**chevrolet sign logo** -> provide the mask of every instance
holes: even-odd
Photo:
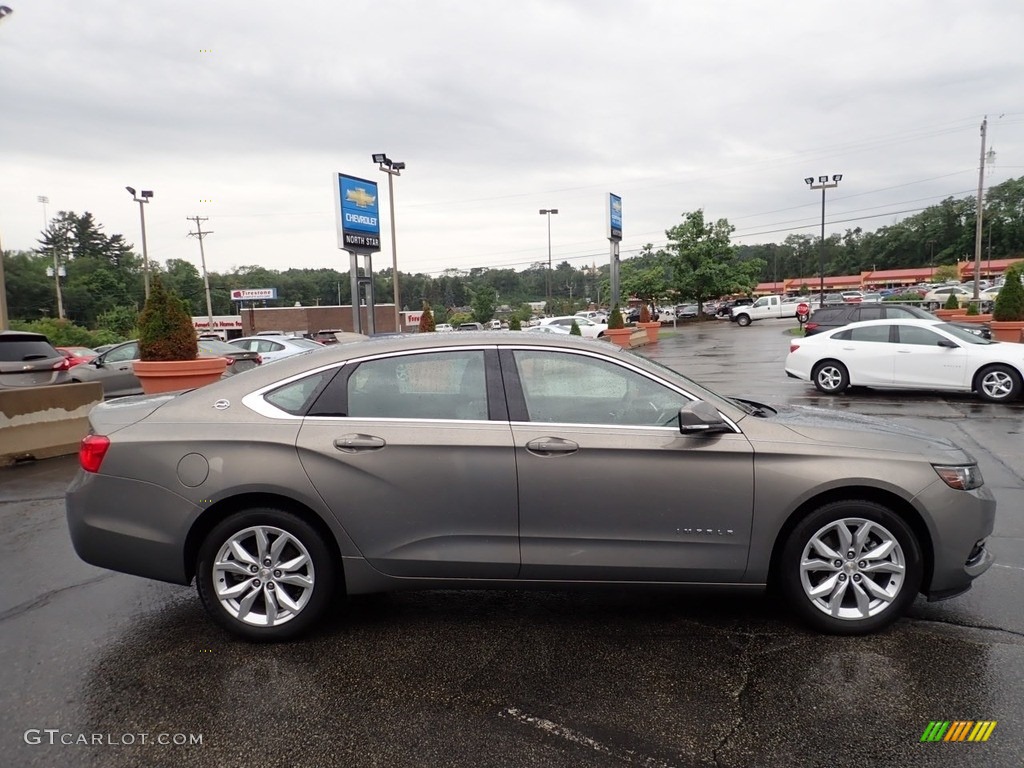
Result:
[[[364,208],[372,206],[375,202],[377,196],[368,194],[365,189],[361,188],[350,189],[346,190],[346,200],[353,203],[360,208]]]

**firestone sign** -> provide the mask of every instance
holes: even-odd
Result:
[[[265,289],[235,289],[231,290],[231,300],[236,301],[266,300],[278,298],[276,288],[267,288]]]

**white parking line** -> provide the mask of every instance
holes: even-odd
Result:
[[[546,719],[526,714],[515,707],[509,707],[499,712],[501,716],[511,717],[519,722],[532,726],[546,733],[566,740],[578,745],[607,755],[630,764],[635,764],[652,768],[673,768],[672,765],[656,758],[645,756],[628,749],[614,749],[573,729]]]
[[[1012,569],[1022,571],[1024,571],[1024,567],[1007,565],[1000,564],[996,563],[997,564],[993,564],[993,567],[1002,568]]]

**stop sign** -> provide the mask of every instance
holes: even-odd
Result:
[[[809,305],[806,303],[800,303],[797,308],[797,314],[802,315],[807,315],[809,312]]]

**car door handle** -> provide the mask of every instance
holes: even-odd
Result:
[[[348,453],[355,453],[361,451],[369,451],[378,450],[386,446],[386,441],[382,438],[370,435],[360,434],[352,434],[336,438],[333,442],[334,447],[339,450]]]
[[[572,441],[560,438],[548,437],[534,439],[526,444],[526,448],[532,453],[540,455],[566,454],[573,453],[579,450],[579,445]]]
[[[911,350],[898,350],[896,351],[900,354],[911,354]]]

